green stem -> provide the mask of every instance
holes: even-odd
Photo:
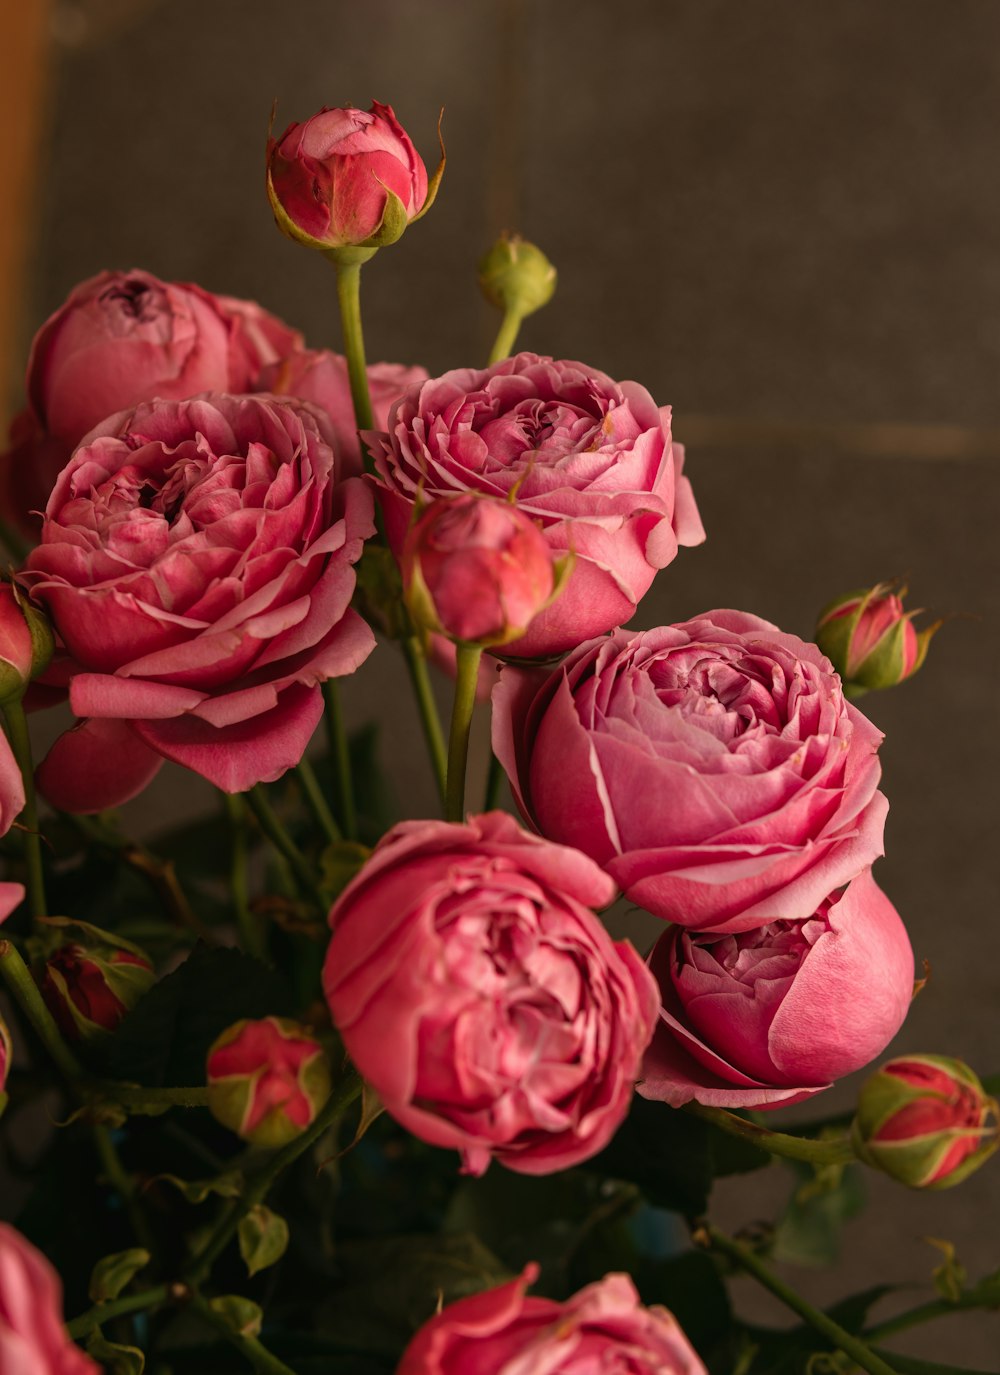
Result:
[[[357,839],[357,817],[353,786],[349,746],[338,686],[335,680],[327,680],[322,687],[326,711],[326,722],[331,769],[336,789],[339,815],[345,836],[351,840]]]
[[[847,1163],[856,1158],[848,1137],[838,1137],[827,1140],[806,1138],[775,1132],[745,1120],[726,1110],[691,1102],[685,1105],[685,1110],[730,1134],[750,1143],[775,1156],[803,1161],[819,1165]]]
[[[443,804],[445,799],[447,764],[447,753],[440,719],[434,698],[426,661],[420,642],[414,635],[402,640],[401,644],[414,692],[440,798]]]
[[[242,946],[247,953],[259,959],[265,958],[266,950],[262,930],[250,909],[247,870],[247,826],[246,805],[240,795],[222,793],[229,823],[230,841],[230,889]]]
[[[892,1367],[862,1341],[843,1328],[826,1314],[811,1305],[769,1270],[750,1249],[712,1227],[706,1225],[695,1237],[725,1255],[753,1277],[791,1310],[853,1360],[855,1364],[870,1375],[897,1375]]]
[[[12,995],[65,1079],[74,1085],[82,1077],[82,1068],[63,1038],[59,1029],[42,998],[26,964],[15,946],[8,940],[0,940],[0,972]]]
[[[161,1284],[115,1300],[97,1304],[66,1324],[69,1335],[75,1339],[87,1336],[92,1331],[117,1317],[157,1307],[186,1295],[185,1287],[171,1284]]]
[[[236,1234],[242,1219],[253,1207],[262,1202],[279,1175],[306,1151],[333,1125],[354,1099],[360,1095],[362,1086],[360,1078],[352,1070],[336,1085],[326,1103],[311,1126],[273,1156],[268,1164],[248,1182],[243,1194],[225,1213],[200,1252],[193,1257],[184,1278],[192,1284],[200,1283]]]
[[[269,1351],[257,1338],[237,1331],[223,1315],[215,1310],[203,1296],[195,1292],[190,1297],[190,1307],[199,1314],[206,1323],[214,1328],[245,1356],[248,1362],[259,1375],[296,1375],[293,1370]]]
[[[491,752],[484,796],[483,811],[489,811],[495,809],[498,804],[499,795],[504,775],[504,770],[497,756]]]
[[[27,887],[30,906],[34,916],[44,916],[47,911],[37,806],[34,784],[34,772],[29,732],[22,702],[18,700],[6,703],[4,710],[11,747],[23,778],[25,798],[23,813],[25,858],[27,870]]]
[[[116,1149],[108,1128],[103,1123],[94,1123],[91,1128],[92,1137],[103,1169],[109,1183],[120,1195],[126,1207],[135,1237],[140,1246],[152,1253],[155,1249],[155,1241],[139,1202],[135,1181],[125,1168]]]
[[[105,1080],[93,1080],[88,1082],[87,1089],[97,1095],[99,1101],[108,1101],[119,1105],[131,1113],[142,1115],[155,1115],[171,1107],[199,1108],[208,1106],[208,1090],[206,1086],[162,1087],[151,1088]]]
[[[367,375],[360,303],[361,262],[335,261],[338,301],[342,325],[344,350],[347,361],[350,386],[356,421],[359,431],[375,428]]]
[[[504,315],[488,359],[488,365],[491,366],[503,360],[512,353],[524,316],[521,312],[509,306]]]
[[[303,894],[312,899],[321,911],[326,911],[327,904],[320,892],[316,875],[272,808],[261,784],[259,784],[243,795],[254,814],[264,834],[288,863]]]
[[[320,829],[328,843],[336,843],[342,839],[341,831],[330,809],[311,763],[304,755],[296,769],[305,799],[314,821]]]
[[[483,651],[479,645],[457,644],[456,649],[456,665],[457,669],[448,754],[445,811],[446,820],[459,822],[464,821],[466,773],[470,731],[474,708],[479,666]]]

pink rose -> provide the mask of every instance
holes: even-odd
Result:
[[[912,620],[919,612],[907,612],[903,604],[906,588],[902,587],[897,595],[894,583],[886,582],[850,593],[832,602],[821,612],[816,629],[816,642],[840,673],[848,696],[858,697],[867,691],[891,687],[915,673],[924,662],[931,639],[941,625],[940,620],[918,632]]]
[[[329,417],[336,440],[344,476],[360,475],[364,467],[345,357],[329,350],[299,350],[266,367],[257,381],[258,389],[296,397],[319,406]],[[375,426],[384,429],[392,406],[409,386],[427,380],[428,374],[424,367],[380,362],[368,366],[367,373]]]
[[[408,531],[402,555],[402,574],[405,599],[415,625],[426,631],[440,632],[451,641],[497,647],[517,638],[552,599],[557,585],[551,550],[537,524],[511,504],[470,494],[434,500]]]
[[[819,905],[815,914],[804,921],[779,921],[739,934],[694,933],[676,926],[659,939],[650,957],[650,967],[659,984],[663,1003],[659,1027],[645,1058],[640,1095],[677,1106],[693,1099],[710,1106],[764,1108],[797,1102],[829,1087],[833,1081],[866,1065],[883,1050],[902,1024],[913,992],[914,958],[902,920],[867,871]]]
[[[324,109],[302,123],[291,123],[278,140],[268,140],[267,190],[279,227],[292,238],[323,249],[365,244],[375,238],[387,243],[400,236],[408,223],[418,217],[428,202],[428,181],[425,165],[390,107],[375,101],[368,113],[352,107]],[[379,231],[389,231],[390,238],[381,238]]]
[[[135,270],[127,273],[106,271],[81,283],[36,334],[29,359],[26,384],[28,407],[12,424],[10,449],[3,464],[7,489],[5,505],[18,520],[26,519],[28,511],[43,508],[58,474],[84,435],[111,415],[153,398],[180,400],[206,390],[241,392],[249,390],[263,367],[302,346],[302,336],[252,302],[214,295],[193,284],[167,283],[146,272]]]
[[[551,657],[630,618],[658,571],[674,559],[680,544],[697,544],[705,537],[688,481],[682,477],[683,450],[671,443],[669,407],[658,408],[646,390],[634,382],[619,383],[584,364],[522,353],[484,370],[458,370],[409,389],[390,415],[388,435],[370,437],[389,542],[399,557],[415,503],[468,490],[515,501],[521,511],[540,522],[554,554],[573,553],[573,569],[559,597],[506,652],[521,657]]]
[[[268,1149],[279,1148],[302,1134],[314,1121],[330,1095],[331,1079],[329,1062],[321,1044],[304,1026],[285,1018],[272,1016],[257,1020],[243,1019],[224,1030],[209,1049],[205,1066],[209,1109],[217,1120],[245,1140]]]
[[[705,1368],[673,1316],[663,1306],[643,1307],[629,1275],[611,1273],[580,1291],[564,1303],[526,1296],[526,1288],[537,1278],[538,1266],[528,1265],[520,1277],[504,1285],[452,1303],[420,1327],[404,1354],[396,1375],[610,1375],[618,1371],[632,1375],[706,1375]]]
[[[742,931],[775,921],[805,919],[836,888],[848,882],[880,856],[887,803],[878,791],[880,731],[844,700],[839,678],[816,648],[747,613],[719,609],[682,624],[635,634],[622,630],[582,645],[548,676],[504,667],[494,694],[493,742],[524,813],[546,838],[578,847],[606,868],[630,900],[661,917],[698,930]]]
[[[0,1370],[15,1375],[99,1375],[99,1367],[69,1339],[62,1320],[62,1286],[58,1275],[45,1257],[13,1228],[0,1222]]]
[[[53,804],[77,811],[100,810],[133,796],[168,757],[233,793],[274,778],[299,761],[322,711],[321,681],[355,671],[374,647],[372,632],[349,606],[363,540],[373,532],[371,495],[358,479],[335,482],[333,453],[311,408],[287,399],[219,395],[142,405],[97,428],[60,476],[47,506],[41,545],[29,557],[24,581],[47,611],[78,669],[70,682],[70,705],[84,723],[58,740],[39,769],[39,785]]]
[[[656,1021],[657,993],[646,968],[628,943],[614,944],[589,907],[606,905],[614,891],[609,879],[583,855],[527,834],[508,815],[494,811],[459,825],[433,821],[402,822],[388,834],[330,912],[333,934],[324,969],[325,994],[349,1055],[396,1119],[420,1139],[461,1150],[467,1173],[482,1174],[492,1156],[519,1173],[544,1174],[570,1167],[597,1153],[609,1141],[628,1110],[640,1059]]]

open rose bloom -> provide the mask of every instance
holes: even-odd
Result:
[[[540,524],[554,555],[572,555],[572,573],[552,606],[536,617],[527,633],[504,647],[514,657],[547,658],[628,620],[655,576],[675,558],[679,545],[695,545],[705,538],[688,480],[682,476],[683,452],[670,438],[670,407],[657,407],[646,390],[634,382],[617,383],[605,374],[583,364],[522,353],[484,370],[459,369],[409,389],[390,415],[387,436],[369,436],[379,476],[379,492],[390,546],[400,556],[416,503],[468,491],[515,500],[520,510]]]
[[[408,1347],[396,1375],[603,1375],[618,1371],[632,1375],[706,1375],[705,1368],[672,1315],[661,1306],[643,1307],[630,1277],[612,1273],[561,1303],[526,1295],[526,1289],[537,1278],[538,1267],[530,1264],[521,1276],[507,1284],[449,1305],[424,1325]]]
[[[322,713],[321,681],[354,671],[374,647],[372,632],[349,606],[363,540],[373,532],[371,495],[356,478],[338,482],[334,454],[315,411],[291,400],[209,394],[189,401],[152,403],[111,418],[88,438],[62,473],[49,501],[40,546],[31,554],[24,577],[36,602],[45,607],[78,668],[70,683],[70,704],[83,723],[57,741],[38,773],[42,791],[57,805],[86,813],[118,804],[143,787],[166,757],[184,765],[231,793],[277,777],[299,761]]]
[[[99,1375],[99,1366],[70,1341],[63,1324],[61,1283],[55,1271],[43,1255],[13,1228],[0,1222],[0,1371],[10,1375]]]

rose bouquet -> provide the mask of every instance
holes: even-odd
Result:
[[[5,1136],[22,1203],[0,1230],[0,1370],[40,1375],[111,1371],[485,1375],[944,1371],[886,1350],[882,1337],[953,1306],[996,1307],[997,1276],[969,1285],[953,1256],[938,1274],[942,1298],[878,1324],[870,1313],[884,1289],[821,1312],[772,1269],[787,1250],[787,1220],[733,1236],[716,1225],[712,1180],[790,1160],[799,1172],[790,1208],[799,1230],[842,1213],[865,1168],[932,1190],[958,1183],[997,1147],[997,1106],[969,1066],[937,1054],[890,1059],[861,1088],[856,1113],[776,1123],[773,1116],[878,1059],[900,1027],[917,984],[905,924],[872,873],[884,847],[878,730],[850,698],[897,683],[920,668],[933,627],[918,631],[891,584],[849,594],[822,611],[815,644],[743,610],[721,609],[646,631],[625,629],[655,577],[706,536],[668,405],[589,364],[514,351],[521,322],[552,296],[556,272],[536,246],[506,236],[482,259],[480,283],[503,316],[491,358],[432,377],[418,364],[367,364],[361,332],[361,268],[431,209],[445,162],[431,175],[390,107],[327,109],[269,142],[266,189],[278,227],[334,267],[345,353],[307,348],[299,332],[257,305],[140,272],[105,272],[77,287],[36,336],[1,478],[10,577],[0,589],[0,825],[3,835],[0,1057]],[[392,809],[371,732],[347,736],[336,680],[363,670],[378,640],[395,645],[414,692],[442,814]],[[166,762],[213,785],[218,808],[145,841],[130,835],[127,809]],[[724,1283],[734,1269],[752,1275],[799,1316],[797,1329],[762,1328],[734,1315]],[[466,775],[475,712],[490,716],[493,755],[481,804]],[[605,919],[619,899],[659,926],[655,941],[614,938]],[[27,717],[62,710],[37,760]],[[449,729],[444,730],[427,665],[452,682]],[[499,806],[505,775],[516,812]]]

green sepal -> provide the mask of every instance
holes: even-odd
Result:
[[[423,218],[432,206],[437,196],[445,170],[446,162],[446,151],[442,133],[442,126],[444,111],[443,106],[439,113],[437,130],[440,152],[441,156],[438,165],[428,181],[427,193],[423,204],[419,210],[414,216],[411,222],[415,222]]]
[[[139,1271],[149,1264],[152,1253],[142,1248],[133,1248],[104,1256],[95,1265],[91,1274],[88,1291],[89,1297],[93,1303],[109,1302],[116,1299]]]
[[[107,1375],[142,1375],[145,1364],[145,1354],[138,1347],[109,1342],[97,1328],[88,1337],[86,1350],[99,1363]]]
[[[245,1184],[244,1176],[240,1170],[230,1170],[206,1180],[186,1181],[174,1175],[166,1173],[154,1176],[149,1182],[166,1182],[178,1189],[189,1203],[197,1205],[202,1203],[212,1196],[227,1198],[241,1197]]]
[[[209,1300],[209,1305],[238,1335],[246,1337],[257,1337],[261,1331],[263,1320],[263,1312],[260,1305],[240,1295],[224,1295],[215,1297]]]
[[[241,1255],[250,1277],[276,1263],[286,1251],[289,1240],[289,1229],[286,1220],[261,1203],[253,1207],[240,1221],[238,1229],[238,1242]]]

